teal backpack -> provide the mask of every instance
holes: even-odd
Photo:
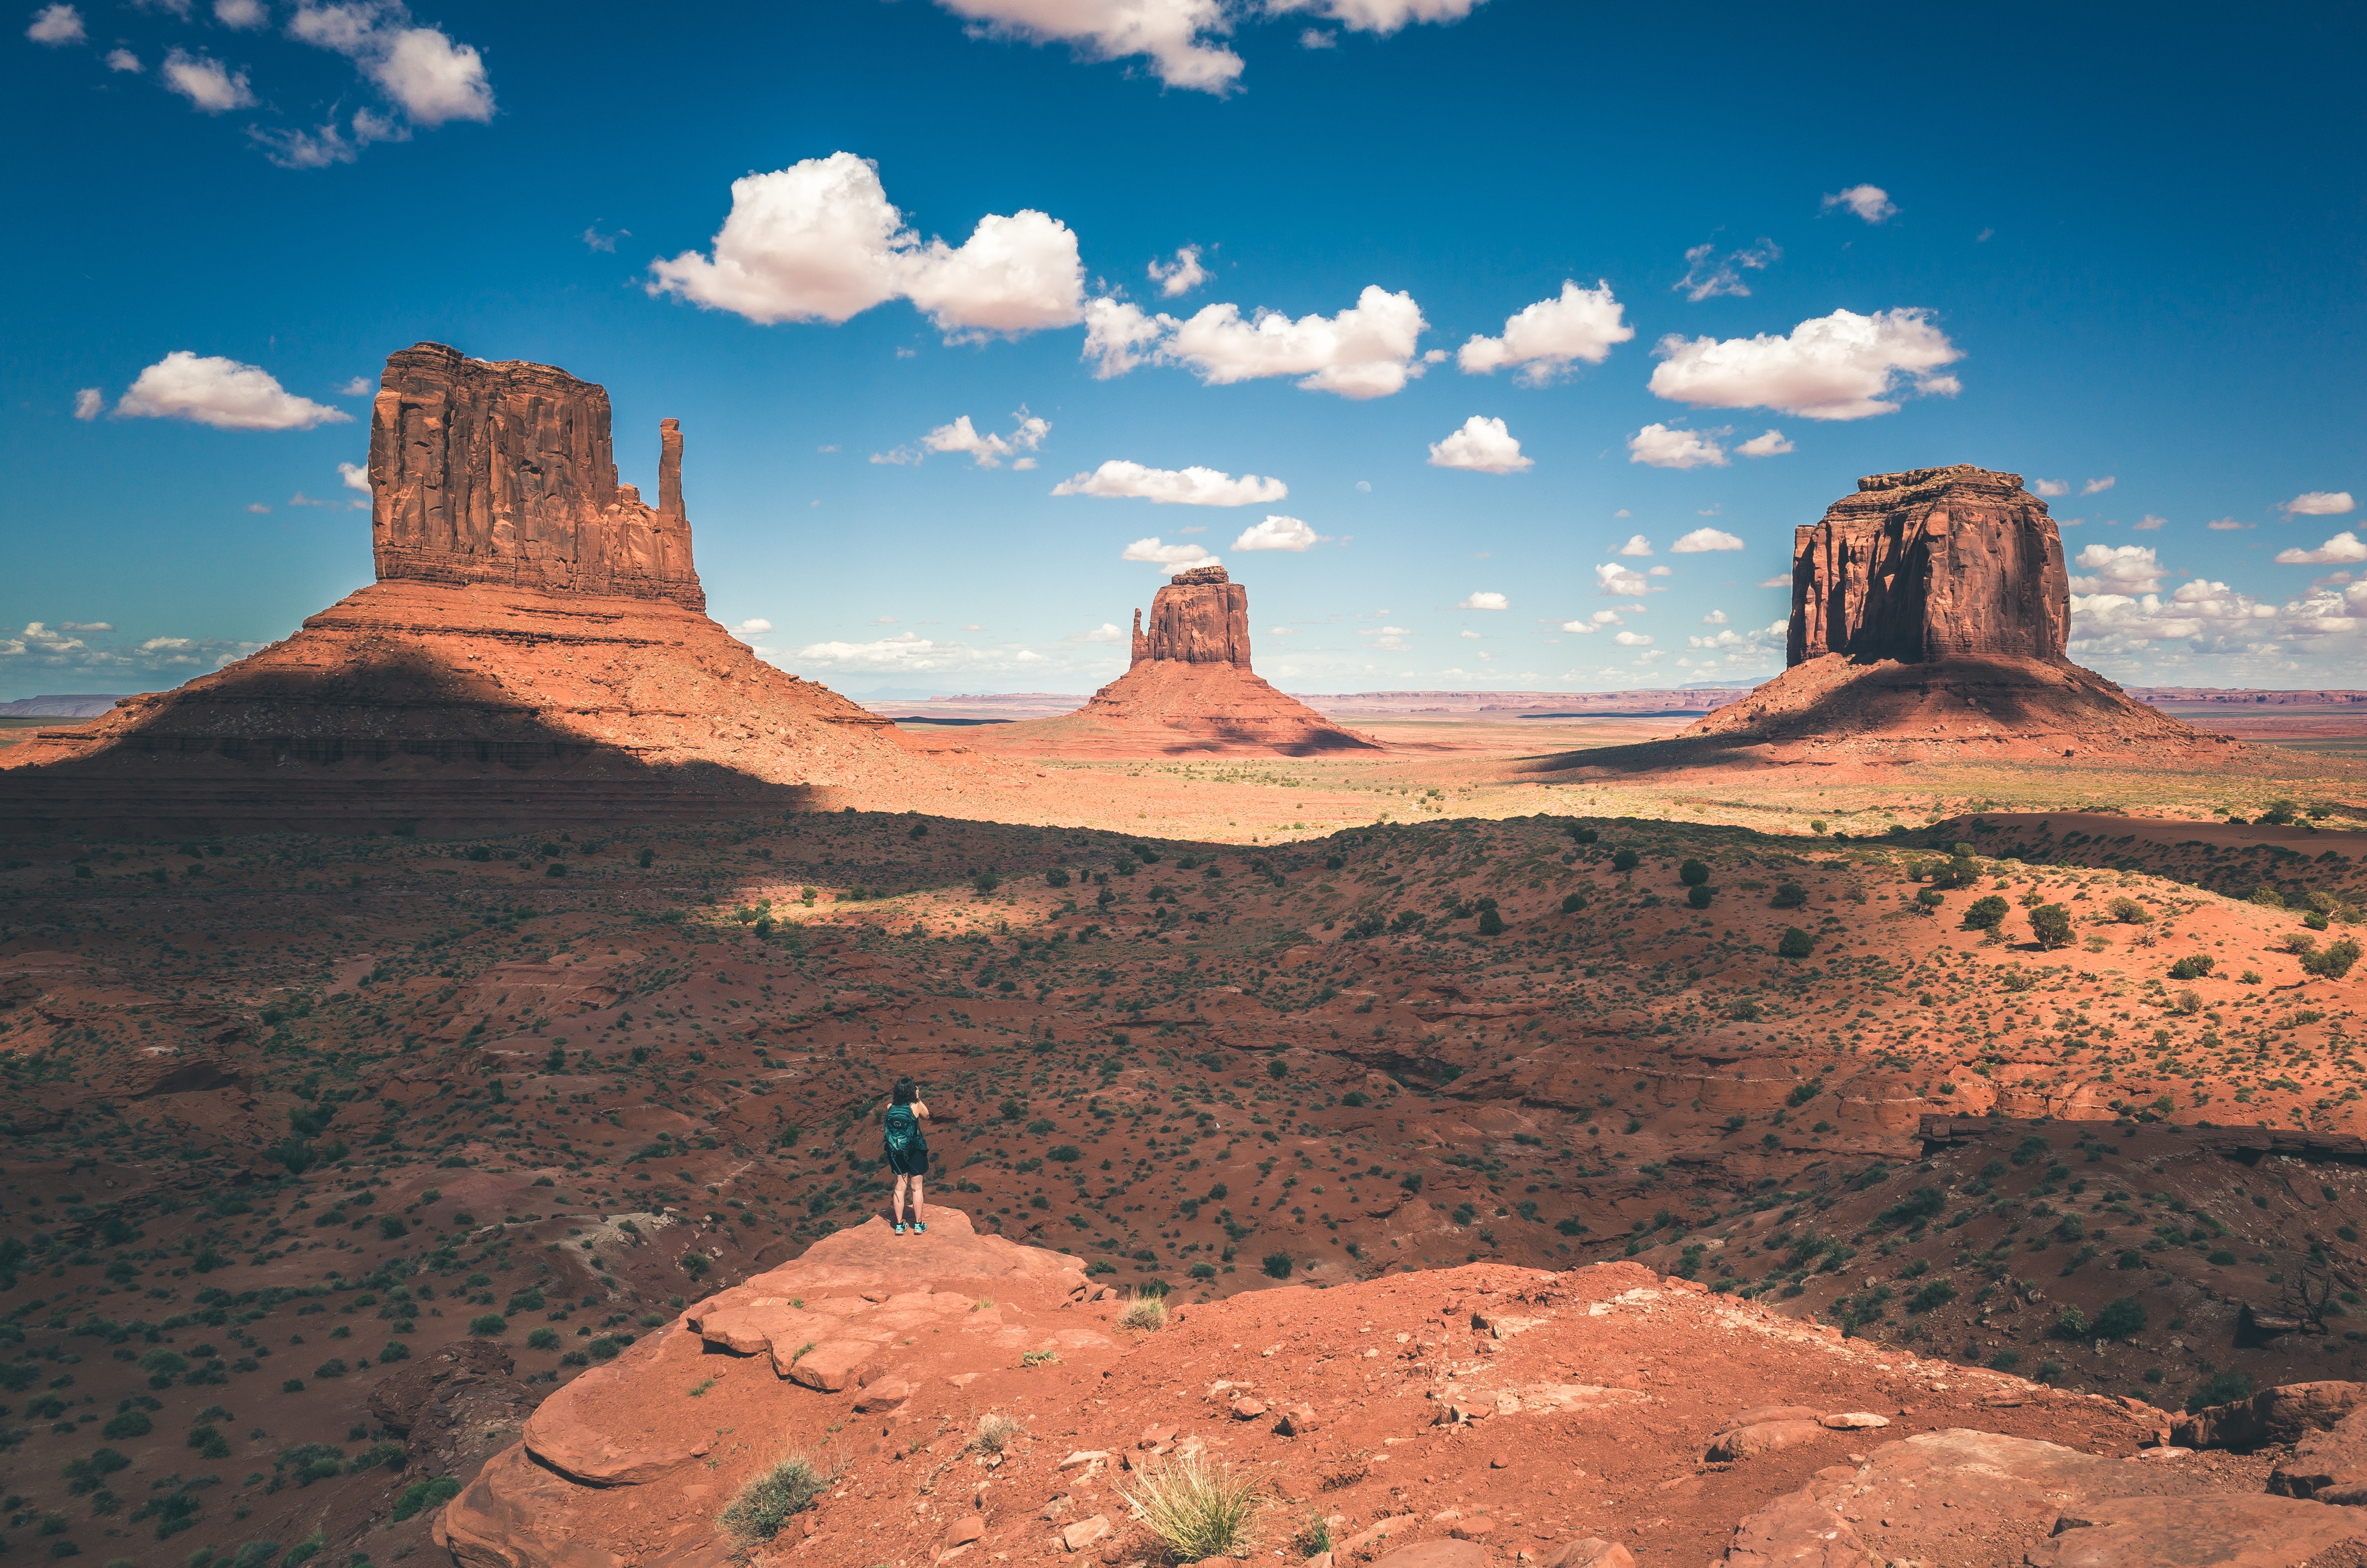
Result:
[[[885,1125],[886,1147],[890,1153],[900,1154],[906,1153],[921,1143],[921,1136],[918,1119],[909,1105],[892,1105],[886,1113]]]

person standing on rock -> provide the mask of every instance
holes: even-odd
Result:
[[[907,1232],[904,1219],[906,1190],[909,1183],[912,1201],[912,1232],[926,1233],[923,1215],[923,1185],[930,1157],[922,1123],[930,1114],[926,1104],[916,1097],[916,1086],[910,1075],[898,1078],[884,1119],[885,1159],[894,1176],[893,1230],[900,1236]]]

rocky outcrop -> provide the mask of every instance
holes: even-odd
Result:
[[[705,608],[681,495],[681,434],[675,419],[661,422],[660,506],[648,508],[633,485],[618,483],[606,391],[548,365],[474,360],[443,345],[423,343],[390,357],[373,408],[368,471],[373,497],[373,547],[378,578],[460,585],[477,584],[673,601],[694,611]]]
[[[1148,629],[1138,609],[1134,618],[1130,667],[1118,680],[1103,688],[1077,713],[1056,719],[997,726],[994,733],[966,736],[969,744],[996,750],[1077,757],[1222,754],[1304,756],[1386,749],[1374,738],[1342,728],[1257,676],[1251,669],[1246,589],[1212,565],[1178,574],[1154,596]]]
[[[1970,656],[1995,656],[2058,661],[2064,658],[2069,629],[2068,583],[2058,530],[2044,502],[2023,491],[2021,475],[1956,465],[1861,478],[1856,493],[1834,503],[1817,525],[1796,528],[1787,663],[1793,666],[1828,653],[1913,662]]]

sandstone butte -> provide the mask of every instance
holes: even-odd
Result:
[[[1127,1502],[1151,1473],[1196,1456],[1253,1483],[1258,1517],[1247,1557],[1319,1568],[1632,1567],[1639,1562],[1826,1568],[2357,1564],[2367,1537],[2367,1384],[2291,1384],[2181,1419],[2134,1399],[2075,1393],[1868,1342],[1622,1261],[1552,1272],[1495,1265],[1398,1274],[1330,1288],[1280,1287],[1172,1311],[1162,1327],[1128,1322],[1129,1301],[1088,1279],[1068,1256],[975,1233],[961,1210],[935,1208],[928,1233],[896,1238],[879,1218],[821,1240],[798,1259],[700,1301],[552,1394],[432,1521],[432,1537],[460,1568],[719,1568],[727,1562],[860,1565],[1037,1561],[1082,1565],[1175,1562]],[[733,1523],[742,1489],[794,1458],[820,1472],[815,1500],[763,1535]]]
[[[1386,750],[1377,740],[1340,726],[1252,673],[1246,589],[1217,565],[1178,573],[1154,595],[1148,631],[1139,609],[1135,611],[1130,667],[1117,680],[1100,689],[1082,710],[1054,719],[1025,722],[965,736],[966,743],[991,750],[1075,758],[1163,756],[1215,754],[1304,756]]]
[[[2068,660],[2069,586],[2057,525],[2019,475],[1958,465],[1864,477],[1815,525],[1796,527],[1786,670],[1740,700],[1717,708],[1671,741],[1557,759],[1559,767],[1706,767],[2126,757],[2213,762],[2242,752],[2227,737],[2202,733],[2133,699],[2113,682]]]
[[[906,751],[890,725],[824,687],[771,668],[706,614],[681,488],[682,434],[674,419],[662,422],[659,506],[617,478],[606,391],[549,365],[474,360],[441,345],[421,344],[390,357],[373,407],[369,460],[376,581],[306,620],[297,634],[170,692],[129,699],[97,725],[47,733],[0,756],[0,817],[13,835],[72,830],[143,834],[420,826],[432,830],[634,817],[703,816],[834,802],[833,791],[859,790],[875,804],[913,788],[941,788],[938,765]]]

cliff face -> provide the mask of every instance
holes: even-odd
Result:
[[[660,506],[650,509],[634,486],[617,483],[606,391],[549,365],[475,361],[445,346],[423,343],[390,357],[373,408],[368,472],[373,493],[373,546],[378,578],[462,585],[481,584],[672,601],[694,612],[705,608],[680,492],[681,435],[676,420],[661,426]]]
[[[1134,659],[1137,665],[1147,659],[1197,664],[1234,665],[1246,671],[1251,664],[1245,587],[1231,583],[1221,566],[1194,568],[1176,575],[1155,594],[1148,633],[1143,631],[1138,611]]]
[[[1971,656],[2004,656],[2059,663],[2065,660],[2069,620],[2068,587],[2059,533],[2044,503],[2022,490],[2022,476],[1960,465],[1862,478],[1856,494],[1834,503],[1818,524],[1795,528],[1794,597],[1786,661],[1794,666],[1828,653],[1913,663]]]

